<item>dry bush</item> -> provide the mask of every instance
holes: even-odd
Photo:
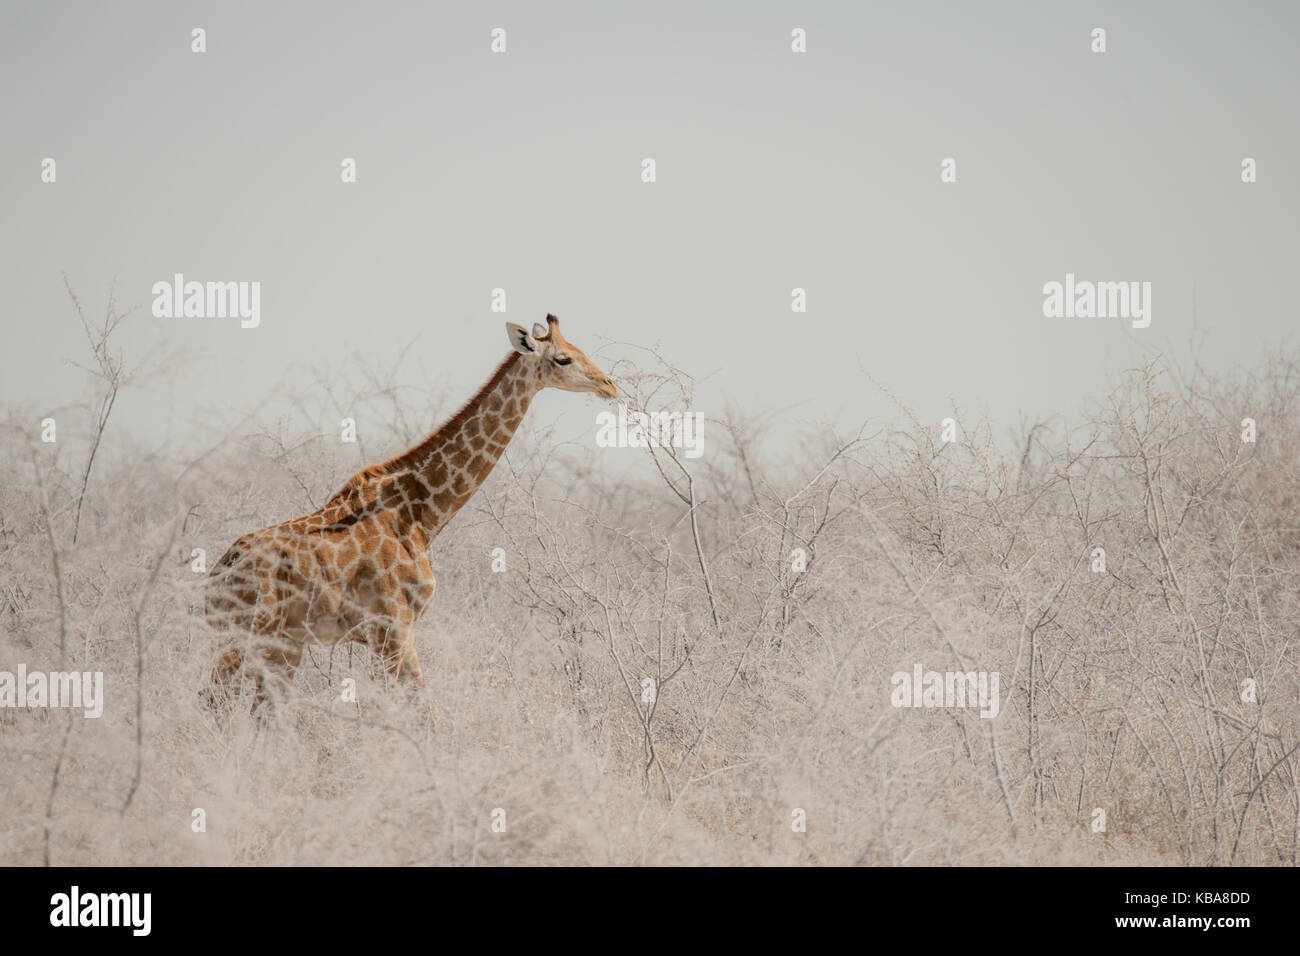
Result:
[[[315,647],[261,732],[246,711],[218,721],[197,698],[216,645],[200,614],[203,576],[190,570],[192,548],[215,558],[238,534],[312,509],[358,466],[357,450],[264,415],[191,461],[167,460],[98,425],[95,479],[83,488],[84,456],[34,441],[36,415],[11,408],[0,455],[0,668],[104,671],[108,705],[98,721],[65,711],[0,709],[0,862],[7,864],[687,863],[958,864],[1050,863],[1295,864],[1299,823],[1295,643],[1300,617],[1295,357],[1228,381],[1156,365],[1130,373],[1080,424],[1039,423],[1013,449],[1000,446],[988,424],[961,420],[955,443],[903,412],[901,426],[813,436],[785,461],[762,448],[763,420],[708,422],[706,457],[692,461],[675,449],[601,450],[560,445],[525,426],[488,482],[432,547],[439,593],[418,630],[434,721],[411,690],[387,688],[360,647]],[[969,708],[894,709],[889,677],[920,662],[926,669],[999,672],[1002,713],[990,721]],[[326,423],[338,408],[393,408],[390,431],[369,417],[366,454],[379,459],[436,423],[438,405],[419,412],[372,373],[346,399],[314,391]],[[690,407],[690,379],[638,352],[615,372],[633,408]],[[608,455],[641,456],[641,469],[607,469]],[[1258,442],[1241,441],[1241,418],[1259,422]],[[357,704],[339,698],[344,679],[356,681]],[[1095,808],[1106,811],[1106,832],[1091,832]],[[1245,679],[1256,681],[1256,702],[1242,702]],[[192,832],[194,809],[204,810],[206,832]],[[491,570],[499,547],[507,570]]]

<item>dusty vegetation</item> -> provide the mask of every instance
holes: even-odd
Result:
[[[261,731],[245,709],[222,723],[198,699],[215,646],[200,613],[203,576],[190,568],[193,548],[213,559],[240,533],[314,508],[359,465],[357,446],[252,420],[193,460],[179,461],[134,447],[103,413],[113,375],[97,375],[80,442],[40,443],[37,411],[11,408],[0,454],[0,669],[104,671],[107,703],[100,720],[57,709],[0,709],[0,862],[7,864],[751,864],[1296,864],[1300,810],[1298,408],[1300,364],[1290,356],[1228,380],[1156,363],[1128,374],[1080,423],[1042,422],[1011,449],[990,424],[957,419],[957,441],[942,443],[937,422],[870,423],[859,433],[810,435],[798,454],[776,458],[758,442],[762,421],[707,422],[705,457],[688,461],[664,449],[603,451],[560,445],[526,425],[489,481],[433,546],[438,598],[419,626],[426,690],[387,687],[361,648],[315,648]],[[344,407],[364,409],[364,454],[377,459],[415,439],[452,408],[356,380]],[[925,670],[999,672],[1002,712],[992,720],[972,709],[891,707],[891,674]],[[636,408],[690,407],[689,380],[640,352],[610,369]],[[607,469],[610,454],[641,456],[641,469]],[[1258,441],[1241,440],[1245,416],[1258,422]],[[341,699],[345,679],[356,681],[356,703]],[[74,433],[76,410],[64,411],[60,428]]]

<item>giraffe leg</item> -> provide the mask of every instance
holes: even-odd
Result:
[[[209,708],[220,713],[228,711],[237,690],[235,684],[243,670],[244,658],[243,650],[236,646],[231,646],[221,654],[211,671],[208,684],[201,692],[201,697]]]
[[[254,675],[256,690],[253,713],[259,716],[273,707],[272,691],[281,695],[288,689],[289,683],[301,661],[303,646],[299,643],[285,637],[261,643],[254,656],[258,658]]]
[[[209,706],[220,713],[227,713],[246,679],[251,679],[255,689],[255,711],[266,703],[265,673],[286,669],[291,676],[301,655],[301,647],[277,637],[279,602],[274,580],[263,573],[256,582],[256,590],[241,593],[235,602],[218,592],[208,604],[208,618],[215,630],[227,632],[228,642],[212,669],[208,685],[201,694]]]
[[[393,624],[381,627],[376,632],[373,645],[391,680],[396,681],[411,679],[422,685],[423,683],[421,668],[412,627]]]
[[[378,634],[376,647],[388,673],[390,685],[397,685],[416,690],[418,696],[415,702],[426,719],[430,731],[436,731],[439,721],[439,714],[427,690],[428,686],[422,674],[412,626],[393,625],[382,629]]]

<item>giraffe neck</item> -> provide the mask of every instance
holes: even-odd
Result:
[[[425,440],[388,464],[387,472],[405,472],[411,476],[422,505],[414,516],[427,541],[437,535],[470,498],[489,475],[521,423],[532,399],[540,388],[536,368],[517,353],[512,353],[501,364],[486,384],[456,414]]]

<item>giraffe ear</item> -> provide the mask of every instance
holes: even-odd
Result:
[[[526,329],[515,323],[507,322],[506,327],[509,340],[515,351],[525,354],[533,354],[536,350],[536,342]]]
[[[539,340],[546,339],[549,335],[550,331],[549,327],[541,325],[540,323],[535,323],[532,330],[532,335],[535,340]]]

